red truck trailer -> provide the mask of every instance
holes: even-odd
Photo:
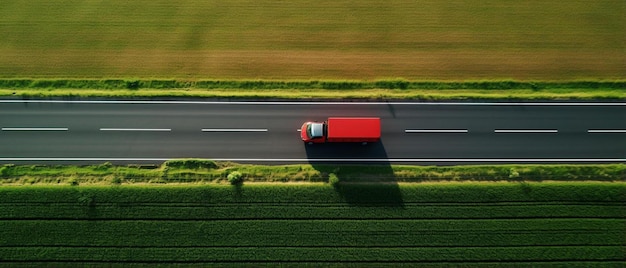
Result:
[[[372,142],[376,142],[380,140],[381,132],[380,118],[360,117],[347,118],[345,117],[337,117],[333,118],[328,118],[328,120],[324,122],[306,122],[302,125],[300,133],[302,140],[307,143],[344,142],[359,142],[363,143]]]

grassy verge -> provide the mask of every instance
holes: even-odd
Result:
[[[558,181],[626,181],[626,164],[578,165],[506,165],[484,166],[412,166],[396,165],[392,166],[378,165],[314,165],[308,164],[272,166],[241,164],[206,160],[187,159],[167,161],[161,165],[113,165],[109,163],[83,166],[59,165],[0,165],[0,184],[106,184],[159,183],[203,183],[226,182],[229,174],[238,172],[246,182],[328,182],[330,174],[336,175],[340,182],[416,182],[439,181],[543,181],[547,180]]]
[[[391,80],[365,81],[335,80],[311,81],[243,80],[197,80],[193,81],[179,80],[132,80],[110,79],[101,80],[79,79],[59,79],[55,80],[37,79],[1,79],[0,84],[0,96],[16,96],[24,98],[39,97],[98,97],[121,98],[160,97],[192,97],[268,99],[272,98],[289,99],[391,99],[422,100],[467,99],[560,99],[582,100],[591,99],[626,99],[626,81],[617,80],[607,81],[576,81],[562,82],[493,80],[456,82],[434,81],[410,81],[401,79]]]
[[[326,184],[254,184],[237,187],[227,185],[93,186],[0,186],[0,235],[0,262],[9,265],[27,262],[45,265],[92,264],[155,264],[197,266],[216,265],[341,265],[378,266],[382,265],[479,266],[506,263],[517,266],[585,266],[611,266],[623,264],[623,225],[625,218],[626,186],[625,182],[532,182],[524,184],[509,182],[454,182],[389,185],[377,184],[351,191],[366,191],[368,198],[357,202],[347,198],[341,189]],[[388,196],[391,187],[395,187],[401,203],[371,202],[371,196]]]

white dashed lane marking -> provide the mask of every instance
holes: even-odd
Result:
[[[616,130],[606,129],[590,129],[586,132],[591,133],[626,133],[626,129],[620,129],[622,130],[614,129]]]
[[[443,129],[439,130],[435,129],[407,129],[406,128],[405,133],[468,133],[468,130],[466,129]]]
[[[268,129],[202,129],[202,132],[268,132]]]
[[[509,129],[499,130],[497,129],[493,131],[496,133],[558,133],[558,130],[554,129],[545,130],[541,129],[530,130],[522,129]]]
[[[6,128],[1,128],[2,131],[69,131],[69,128],[52,128],[32,127],[25,128],[13,127],[4,127]]]
[[[154,132],[168,132],[172,130],[170,129],[149,129],[131,128],[100,128],[100,131],[135,131]]]

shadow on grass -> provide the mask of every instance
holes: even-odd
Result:
[[[99,214],[97,209],[95,197],[94,198],[93,194],[87,193],[89,194],[84,194],[79,197],[78,202],[83,208],[88,219],[94,219],[98,218]]]
[[[384,146],[382,141],[365,145],[358,143],[346,143],[304,144],[309,162],[315,169],[326,176],[335,174],[339,180],[332,185],[344,201],[353,206],[375,206],[404,207],[402,196],[389,161],[379,161],[388,159]]]

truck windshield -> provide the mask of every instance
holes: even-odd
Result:
[[[307,136],[311,139],[319,138],[323,136],[323,124],[319,123],[311,123],[307,125],[306,132]]]
[[[312,135],[312,124],[307,124],[306,129],[306,131],[307,137],[311,138],[315,138]]]

